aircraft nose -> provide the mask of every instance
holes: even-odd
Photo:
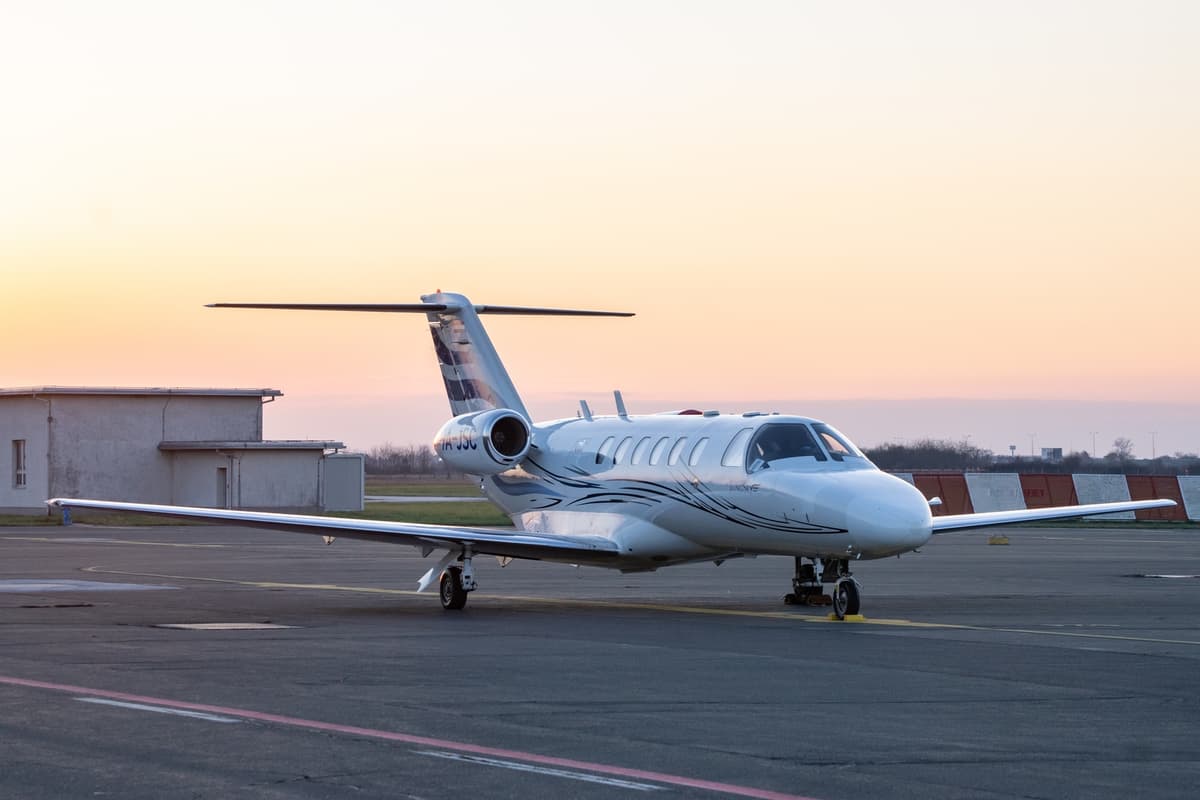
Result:
[[[846,523],[854,545],[863,555],[876,557],[896,554],[913,550],[928,541],[931,535],[932,517],[928,502],[916,488],[900,479],[885,473],[873,473],[856,490],[848,505]]]

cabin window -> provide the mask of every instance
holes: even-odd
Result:
[[[687,437],[683,437],[676,441],[676,442],[671,449],[668,458],[668,464],[672,466],[678,464],[683,450],[687,442]]]
[[[640,440],[634,449],[631,459],[631,463],[636,465],[641,463],[646,452],[649,447],[651,441],[651,437],[647,436]]]
[[[752,432],[753,428],[744,428],[737,433],[726,449],[722,457],[722,465],[728,467],[740,467],[744,465],[745,461],[746,446]]]
[[[658,465],[661,461],[669,441],[669,437],[661,437],[654,446],[650,454],[649,463],[652,467]]]
[[[696,443],[691,452],[689,458],[689,466],[697,466],[704,451],[709,441],[709,437],[703,437]]]
[[[618,446],[614,455],[614,463],[617,464],[621,463],[625,460],[634,438],[626,436]]]
[[[598,450],[595,459],[595,464],[601,464],[607,458],[612,449],[615,437],[610,436],[603,441]]]
[[[13,484],[14,488],[25,488],[27,484],[26,440],[22,439],[12,440],[12,454]]]

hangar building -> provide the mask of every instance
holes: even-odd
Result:
[[[340,453],[342,442],[305,440],[263,441],[263,406],[283,394],[273,389],[110,388],[52,387],[0,389],[0,513],[46,513],[45,499],[60,496],[213,507],[300,511],[363,509],[363,456]]]

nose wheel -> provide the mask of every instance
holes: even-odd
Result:
[[[808,559],[796,556],[792,592],[784,596],[785,603],[790,605],[831,606],[837,619],[843,619],[848,615],[857,615],[860,609],[860,593],[858,584],[851,574],[848,559]],[[832,594],[826,594],[825,589],[826,584],[832,584]]]
[[[859,613],[860,605],[859,591],[855,580],[850,576],[837,580],[833,595],[833,607],[834,615],[839,619],[843,619],[848,615],[855,615]]]

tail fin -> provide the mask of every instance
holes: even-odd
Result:
[[[422,303],[402,304],[321,304],[213,303],[208,307],[385,312],[423,312],[427,316],[440,368],[453,415],[497,408],[508,408],[520,414],[528,421],[530,417],[479,318],[479,314],[582,316],[634,316],[627,312],[616,312],[486,305],[473,305],[463,294],[439,293],[422,296]]]
[[[474,306],[462,295],[446,293],[421,296],[426,303],[443,306],[445,310],[430,310],[427,314],[436,354],[453,415],[457,416],[468,412],[504,408],[514,410],[528,421],[530,417],[479,318]]]

